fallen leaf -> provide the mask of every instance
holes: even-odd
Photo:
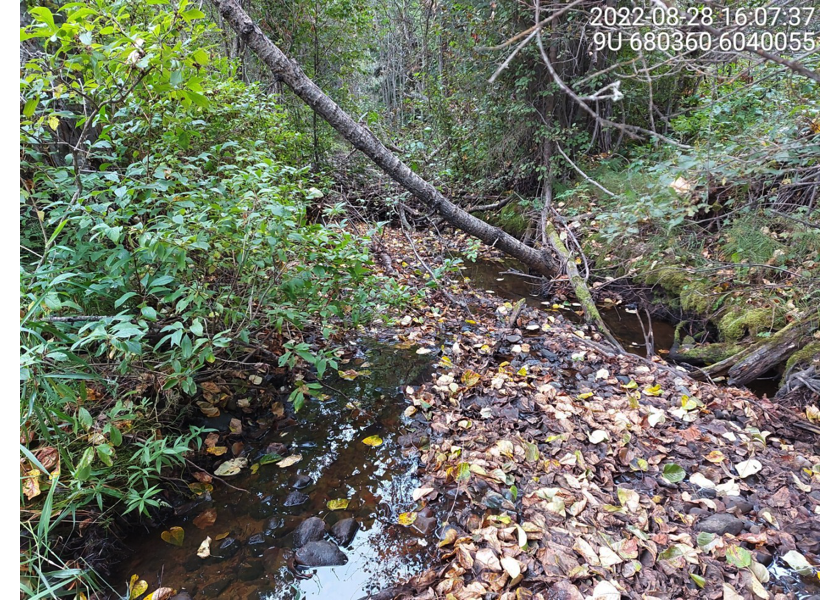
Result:
[[[148,583],[144,580],[140,580],[138,575],[135,574],[130,577],[129,589],[128,592],[129,600],[134,600],[140,596],[148,590]]]
[[[167,587],[163,587],[158,589],[154,592],[146,596],[143,600],[167,600],[175,594],[176,590]]]
[[[425,355],[431,353],[431,349],[420,347],[416,352],[416,354],[421,355]]]
[[[685,470],[677,464],[672,463],[664,464],[663,471],[663,478],[672,483],[676,483],[681,482],[685,478],[686,474]]]
[[[714,450],[705,456],[704,458],[709,461],[716,464],[723,462],[726,458],[724,454],[718,450]]]
[[[219,456],[224,455],[227,451],[227,447],[223,446],[214,446],[206,448],[207,453],[212,455]]]
[[[589,435],[589,439],[590,443],[597,444],[609,440],[609,434],[605,431],[601,429],[592,431]]]
[[[409,526],[413,524],[416,520],[417,516],[417,512],[405,512],[398,515],[398,523],[404,526]]]
[[[434,491],[434,488],[428,487],[424,487],[422,488],[418,488],[412,491],[412,501],[416,501],[420,499]]]
[[[746,478],[759,472],[762,468],[761,463],[755,459],[749,459],[735,465],[735,468],[741,478]]]
[[[377,435],[372,435],[362,440],[363,444],[373,447],[379,446],[383,444],[383,441],[381,437]]]
[[[332,511],[338,510],[342,510],[347,508],[349,504],[349,499],[334,499],[327,502],[327,508]]]
[[[232,476],[238,474],[248,463],[247,458],[239,457],[224,462],[213,472],[217,476]]]
[[[726,558],[727,562],[739,568],[747,568],[752,562],[752,554],[746,549],[736,545],[731,545],[726,550]]]
[[[242,435],[242,424],[240,419],[233,418],[230,422],[229,427],[231,434],[236,435]]]
[[[210,556],[210,545],[212,540],[209,535],[201,544],[197,552],[197,556],[201,558],[206,558]]]
[[[607,581],[601,581],[594,587],[591,597],[588,599],[595,600],[621,600],[621,595],[620,593],[613,584]]]
[[[213,508],[208,508],[201,513],[193,520],[193,524],[200,529],[205,529],[211,526],[215,523],[217,516],[217,511]]]
[[[801,553],[794,550],[791,550],[781,557],[793,570],[795,570],[800,576],[808,576],[813,574],[814,568]]]
[[[27,499],[31,500],[41,494],[40,485],[39,481],[41,473],[40,469],[33,469],[28,471],[22,481],[23,492]]]
[[[221,411],[216,407],[209,403],[204,401],[197,401],[196,404],[204,415],[209,418],[219,417]]]
[[[182,546],[184,541],[184,528],[177,526],[173,526],[169,530],[161,532],[161,539],[166,543],[177,546]]]
[[[277,463],[280,468],[286,468],[293,465],[298,462],[302,459],[302,455],[298,454],[294,454],[287,457]]]

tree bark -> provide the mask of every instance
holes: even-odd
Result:
[[[295,61],[290,59],[273,43],[267,37],[235,0],[210,0],[241,39],[268,67],[277,79],[289,86],[298,96],[350,143],[365,154],[387,174],[403,186],[430,209],[437,212],[451,225],[516,258],[542,274],[550,277],[558,274],[560,269],[550,252],[534,249],[501,230],[473,216],[453,203],[415,173],[384,146],[382,142],[367,129],[356,122],[307,77]]]

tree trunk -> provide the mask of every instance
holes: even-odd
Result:
[[[427,182],[420,177],[388,150],[376,136],[355,121],[309,79],[295,61],[289,59],[267,37],[235,0],[211,0],[241,39],[268,67],[277,79],[289,86],[298,96],[350,143],[365,154],[387,174],[403,186],[430,209],[437,212],[451,225],[516,258],[542,274],[550,277],[558,274],[559,266],[550,253],[534,249],[501,230],[473,216],[454,204]]]

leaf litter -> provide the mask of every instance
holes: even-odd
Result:
[[[399,585],[399,593],[418,599],[478,599],[490,594],[503,600],[564,598],[571,599],[759,598],[792,599],[795,594],[770,577],[766,565],[784,555],[794,570],[813,575],[819,563],[819,442],[790,424],[807,417],[743,390],[702,384],[656,357],[651,360],[617,354],[601,343],[599,334],[568,323],[548,311],[517,307],[463,284],[449,288],[467,302],[450,302],[452,295],[432,296],[424,313],[403,319],[394,336],[395,343],[442,350],[432,382],[405,390],[415,410],[405,413],[430,429],[431,441],[420,453],[427,470],[413,499],[434,508],[443,521],[436,566]],[[430,264],[442,253],[430,235],[414,234],[416,247]],[[399,237],[387,240],[394,254],[401,254]],[[423,279],[418,269],[405,279]]]

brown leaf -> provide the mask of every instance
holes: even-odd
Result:
[[[202,483],[212,483],[212,478],[209,473],[197,471],[192,473],[192,476],[198,481]]]
[[[213,508],[208,508],[201,513],[193,520],[193,524],[200,529],[205,529],[211,526],[215,523],[217,516],[217,511]]]
[[[204,441],[204,445],[210,448],[215,447],[219,440],[219,433],[211,433],[207,435]]]
[[[230,422],[230,430],[233,435],[242,435],[242,424],[240,419],[233,418]]]
[[[26,476],[22,481],[23,492],[27,499],[31,500],[33,498],[41,494],[39,481],[41,472],[39,469],[33,469],[28,471]]]
[[[36,451],[35,456],[44,468],[48,471],[52,471],[53,467],[58,463],[59,454],[57,449],[53,447],[44,447]]]

